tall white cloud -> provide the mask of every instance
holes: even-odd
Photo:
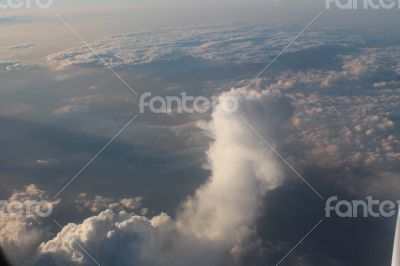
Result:
[[[287,103],[287,99],[278,93],[250,91],[241,96],[239,90],[233,90],[220,96],[220,103],[213,113],[211,122],[206,125],[208,131],[214,140],[207,154],[212,172],[212,176],[206,184],[196,192],[195,196],[187,201],[180,216],[179,224],[183,229],[200,237],[211,239],[222,239],[230,242],[233,232],[245,226],[251,226],[256,214],[262,197],[269,190],[278,186],[282,180],[282,174],[268,150],[261,144],[259,139],[241,118],[248,119],[257,129],[261,135],[271,137],[276,136],[277,128],[282,128],[290,116],[290,107]],[[238,113],[232,112],[226,112],[224,106],[230,105],[232,95],[239,100],[239,108]]]
[[[64,265],[69,262],[85,265],[93,262],[79,247],[78,243],[103,265],[186,265],[219,265],[223,263],[233,263],[251,248],[257,247],[258,241],[253,227],[262,198],[266,192],[279,186],[283,179],[279,167],[268,150],[262,145],[254,134],[240,118],[238,114],[248,118],[261,134],[274,138],[289,120],[291,116],[291,107],[287,98],[279,93],[251,91],[240,94],[240,90],[232,90],[221,95],[219,104],[213,113],[211,121],[202,125],[213,140],[207,153],[212,174],[207,182],[190,198],[182,205],[175,221],[164,213],[150,219],[145,217],[125,212],[116,213],[109,208],[98,215],[87,219],[81,224],[69,224],[53,239],[41,245],[39,251],[42,256],[38,265]],[[238,100],[239,106],[238,113],[226,112],[225,106],[232,97]]]

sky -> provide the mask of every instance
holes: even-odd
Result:
[[[24,211],[32,208],[32,202],[46,202],[52,207],[50,215],[42,217],[36,212],[14,216],[2,205],[0,209],[0,246],[12,265],[33,266],[46,265],[142,265],[146,266],[213,265],[257,266],[261,265],[348,266],[390,265],[393,245],[396,217],[327,217],[325,207],[330,197],[351,201],[372,197],[377,200],[397,202],[399,196],[400,124],[400,39],[398,34],[399,10],[361,10],[326,9],[324,1],[314,0],[213,0],[155,0],[77,1],[55,0],[49,8],[0,9],[0,202],[17,202]],[[183,95],[193,97],[205,111],[198,111],[194,103],[183,111],[176,107],[158,112],[151,108],[151,101],[159,103],[167,99],[179,99]]]

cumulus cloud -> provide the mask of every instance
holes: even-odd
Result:
[[[129,198],[125,198],[120,200],[116,200],[112,198],[109,198],[98,195],[94,196],[94,198],[90,198],[86,193],[81,193],[75,201],[77,208],[82,211],[85,209],[87,209],[94,213],[98,213],[105,210],[110,209],[118,212],[123,210],[132,212],[138,210],[142,205],[142,197]],[[141,209],[141,211],[145,215],[147,209],[145,208]]]
[[[321,95],[313,93],[309,95],[297,94],[294,103],[296,107],[296,114],[293,120],[293,134],[289,143],[306,144],[307,148],[302,151],[307,154],[307,161],[311,160],[321,165],[338,165],[350,163],[354,166],[379,168],[384,169],[395,169],[400,157],[400,142],[397,133],[399,125],[395,119],[400,100],[398,95],[365,95],[349,96]]]
[[[276,138],[277,129],[282,128],[285,122],[290,115],[290,107],[283,96],[279,94],[275,95],[269,91],[261,92],[251,91],[242,96],[237,96],[241,90],[233,90],[220,96],[220,104],[213,113],[211,122],[206,125],[208,131],[215,140],[207,153],[209,162],[213,174],[210,180],[201,188],[197,191],[195,196],[187,201],[181,214],[179,223],[182,228],[200,237],[205,237],[211,239],[223,239],[243,226],[249,226],[254,219],[260,200],[267,191],[278,186],[283,179],[279,169],[264,146],[260,145],[259,141],[236,113],[225,112],[223,106],[229,103],[229,96],[236,95],[240,103],[239,113],[249,117],[262,135]],[[271,115],[274,111],[278,114]]]
[[[295,71],[283,71],[268,85],[269,89],[285,90],[293,88],[300,89],[307,89],[307,87],[314,86],[318,88],[329,88],[340,83],[341,86],[359,86],[370,79],[382,79],[382,76],[390,76],[394,78],[400,74],[400,64],[397,62],[400,57],[400,46],[393,46],[382,48],[364,48],[352,54],[341,55],[335,56],[340,64],[338,70],[336,67],[325,69],[314,69]],[[398,83],[394,80],[375,82],[366,85],[377,88],[398,88]],[[266,86],[266,83],[261,77],[254,83],[254,87]],[[345,81],[348,84],[341,84]]]
[[[39,250],[41,255],[38,265],[64,265],[71,262],[83,265],[92,263],[91,259],[84,254],[79,245],[83,247],[104,265],[208,265],[233,264],[238,262],[243,254],[258,247],[259,240],[254,229],[254,223],[264,195],[281,184],[284,176],[269,151],[262,145],[236,113],[226,112],[225,107],[234,96],[239,102],[239,114],[251,119],[261,133],[273,138],[279,135],[279,129],[283,129],[290,119],[292,112],[289,100],[280,93],[264,91],[248,91],[242,94],[236,89],[222,94],[219,98],[219,103],[212,115],[211,121],[202,123],[202,127],[209,135],[212,141],[207,154],[212,174],[207,182],[197,190],[194,196],[187,199],[178,212],[176,219],[172,219],[166,213],[150,218],[129,212],[112,210],[109,206],[109,201],[98,197],[89,207],[101,205],[107,209],[97,215],[87,219],[80,224],[67,224],[55,238],[41,245]]]
[[[167,215],[163,213],[150,219],[130,213],[122,212],[116,213],[110,210],[106,210],[98,215],[87,219],[81,224],[67,224],[60,233],[53,239],[41,245],[39,250],[42,255],[36,265],[64,265],[72,263],[80,265],[90,265],[94,263],[77,244],[82,246],[102,265],[174,265],[178,266],[191,265],[214,265],[225,257],[216,243],[202,241],[189,235],[184,235],[177,230],[175,222]]]
[[[257,88],[265,88],[284,92],[292,97],[295,110],[285,147],[298,163],[308,164],[312,162],[322,166],[337,166],[350,164],[353,166],[378,168],[382,170],[396,169],[400,156],[400,140],[397,133],[399,127],[397,119],[397,112],[399,108],[398,81],[397,83],[400,54],[400,46],[381,48],[366,48],[350,55],[338,55],[339,65],[329,69],[314,69],[298,71],[284,71],[272,79],[260,78],[253,85]],[[238,84],[249,84],[246,79]]]
[[[15,265],[30,265],[37,253],[37,248],[42,241],[49,238],[48,229],[44,225],[41,218],[36,212],[25,213],[22,215],[17,215],[8,213],[6,208],[0,208],[0,245],[4,250],[11,262]],[[17,191],[12,194],[7,201],[9,203],[19,202],[20,206],[19,210],[26,210],[32,208],[32,201],[40,201],[48,199],[47,194],[43,191],[39,189],[34,185],[29,185],[22,191]],[[52,201],[53,206],[57,205],[59,201]]]

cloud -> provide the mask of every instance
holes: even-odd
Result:
[[[239,101],[239,113],[252,121],[260,133],[275,139],[290,120],[292,113],[289,99],[279,92],[257,91],[248,91],[241,95],[239,89],[233,89],[219,96],[219,104],[213,113],[211,121],[201,124],[213,141],[207,154],[212,174],[207,182],[197,190],[194,196],[187,199],[179,210],[175,220],[163,213],[152,218],[138,215],[131,212],[117,211],[110,208],[111,200],[98,197],[87,205],[97,211],[107,207],[103,212],[87,219],[80,224],[67,224],[55,238],[42,244],[39,249],[41,256],[37,265],[64,265],[71,262],[86,265],[92,263],[75,242],[83,247],[104,265],[198,265],[220,265],[221,261],[231,264],[237,263],[242,255],[258,248],[259,242],[254,225],[264,195],[279,186],[284,179],[279,167],[268,150],[263,146],[237,114],[226,112],[224,107],[233,96]]]
[[[353,54],[340,55],[335,56],[340,65],[335,65],[322,69],[312,69],[296,71],[283,71],[279,73],[272,83],[268,84],[269,89],[287,90],[293,88],[305,90],[305,86],[316,86],[320,89],[325,88],[330,88],[339,84],[344,87],[353,86],[359,86],[370,79],[381,79],[386,76],[391,76],[394,78],[400,75],[400,64],[397,62],[400,57],[400,46],[393,46],[382,48],[363,48]],[[377,88],[389,87],[393,88],[399,85],[394,80],[376,82],[368,85]],[[258,78],[258,84],[254,83],[255,87],[259,87],[266,84],[262,78]]]
[[[36,160],[36,163],[41,166],[50,166],[55,164],[59,162],[57,159],[40,159]]]
[[[123,210],[132,212],[137,210],[141,207],[143,199],[141,197],[129,198],[125,198],[120,200],[116,200],[112,198],[108,198],[97,195],[92,199],[88,197],[87,193],[81,193],[75,203],[78,209],[82,210],[87,209],[94,213],[98,213],[105,210],[109,209],[118,212]],[[145,214],[147,209],[144,208],[140,211]]]
[[[26,69],[31,67],[32,66],[22,64],[21,62],[17,61],[1,61],[0,59],[0,74],[1,72],[16,71]]]
[[[67,105],[69,106],[64,106],[57,109],[53,111],[52,115],[72,115],[77,114],[83,112],[84,112],[87,110],[87,106],[75,106]]]
[[[276,140],[278,129],[283,128],[290,115],[284,108],[289,107],[284,96],[266,91],[262,92],[251,91],[242,96],[238,96],[241,90],[233,90],[220,96],[220,104],[212,114],[212,120],[207,126],[209,133],[215,139],[207,154],[213,174],[210,180],[201,188],[197,191],[195,196],[186,202],[180,217],[179,223],[184,230],[201,237],[212,239],[224,239],[237,230],[242,227],[251,225],[256,215],[260,200],[266,192],[279,186],[282,180],[282,176],[278,167],[269,153],[264,146],[260,145],[259,140],[245,124],[236,113],[230,113],[223,110],[224,104],[229,104],[229,97],[233,95],[240,100],[240,113],[249,119],[258,129],[261,135],[270,137]],[[277,112],[276,116],[271,114]]]
[[[48,229],[43,223],[41,218],[35,212],[18,216],[9,214],[6,210],[6,208],[0,208],[0,245],[11,261],[15,265],[30,265],[32,260],[35,258],[37,248],[42,241],[49,238]],[[22,209],[32,208],[30,203],[35,200],[40,201],[48,199],[47,194],[43,191],[39,189],[34,185],[29,185],[22,191],[17,191],[12,194],[7,201],[10,203],[13,202],[20,202],[22,205]],[[53,206],[57,205],[59,201],[52,201]]]
[[[149,265],[157,260],[160,251],[167,248],[166,243],[158,241],[168,236],[169,232],[173,227],[169,217],[164,214],[157,216],[150,220],[146,218],[123,212],[116,214],[110,210],[106,210],[98,215],[85,220],[82,224],[78,225],[72,224],[67,225],[53,240],[41,245],[40,250],[41,254],[53,254],[53,257],[44,257],[40,260],[38,265],[64,265],[71,262],[84,265],[92,263],[88,257],[76,246],[75,241],[84,247],[98,259],[101,258],[102,265],[130,265],[134,264]]]
[[[6,47],[2,47],[1,49],[18,50],[23,49],[27,49],[32,47],[35,45],[32,43],[18,43],[20,44],[16,44],[11,46]]]
[[[399,126],[395,118],[399,105],[399,97],[395,95],[380,95],[348,96],[320,95],[316,94],[306,95],[297,94],[294,104],[296,108],[296,114],[293,121],[293,134],[289,142],[293,147],[301,143],[308,146],[303,151],[308,154],[306,161],[312,160],[321,165],[336,165],[352,163],[354,166],[379,168],[384,169],[394,169],[400,157],[400,141],[396,133]]]
[[[212,27],[188,27],[176,29],[165,29],[153,32],[141,32],[122,35],[114,35],[101,40],[91,42],[90,46],[111,66],[133,66],[147,64],[152,62],[173,61],[188,57],[193,57],[206,60],[229,63],[264,63],[284,49],[298,33],[299,29],[286,27],[276,28],[261,26],[253,26],[253,27],[229,24]],[[334,32],[315,32],[307,33],[287,50],[288,53],[310,48],[322,46],[326,44],[343,46],[361,42],[357,36],[346,37],[342,33],[340,37]],[[57,68],[64,68],[75,65],[101,65],[97,57],[86,47],[78,47],[47,56],[48,62]]]
[[[293,160],[305,166],[311,162],[323,166],[335,166],[351,164],[355,167],[371,167],[383,170],[396,169],[400,155],[400,140],[397,133],[399,126],[397,117],[399,108],[398,84],[394,81],[399,78],[400,46],[381,48],[366,48],[350,55],[341,55],[337,56],[339,64],[326,69],[313,69],[297,71],[284,71],[272,79],[260,78],[254,82],[254,87],[261,89],[279,90],[291,96],[295,112],[291,124],[291,129],[283,149],[293,156]],[[238,84],[248,84],[249,80],[244,80]]]

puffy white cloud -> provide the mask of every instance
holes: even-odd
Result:
[[[111,263],[121,265],[131,265],[137,263],[146,263],[140,265],[146,265],[157,259],[158,252],[162,250],[165,243],[160,242],[164,230],[168,231],[170,218],[164,214],[153,218],[152,220],[124,212],[116,214],[110,210],[106,210],[98,215],[87,219],[81,225],[70,224],[64,227],[62,231],[53,239],[41,245],[40,252],[44,254],[55,254],[54,262],[49,265],[63,265],[67,262],[71,262],[79,264],[88,264],[92,263],[90,258],[87,257],[83,250],[80,250],[75,242],[80,244],[98,259],[103,258],[102,265],[111,265]],[[41,265],[51,262],[50,258],[43,257],[41,261]]]
[[[56,237],[40,246],[41,257],[37,265],[64,265],[71,262],[83,265],[93,262],[76,243],[84,248],[103,265],[197,265],[219,265],[223,263],[232,264],[239,261],[242,255],[258,247],[259,241],[253,228],[264,194],[282,184],[283,176],[271,153],[263,146],[254,134],[240,118],[237,113],[227,112],[224,107],[233,96],[239,103],[239,114],[248,119],[264,135],[274,139],[281,134],[280,130],[289,122],[292,112],[289,100],[279,92],[259,91],[245,91],[242,95],[239,89],[234,89],[221,95],[210,122],[201,124],[213,141],[207,153],[212,174],[207,182],[190,198],[182,205],[175,220],[164,214],[149,218],[131,213],[114,211],[110,207],[110,201],[103,198],[95,198],[95,203],[87,205],[98,210],[97,205],[108,208],[96,216],[87,219],[80,224],[67,224]]]
[[[25,212],[21,215],[16,215],[16,213],[9,213],[6,207],[0,208],[0,245],[4,250],[6,254],[14,265],[30,265],[34,259],[37,253],[37,248],[42,241],[49,238],[48,229],[44,226],[42,218],[34,211],[32,211],[32,201],[40,201],[47,200],[47,194],[43,191],[39,189],[34,185],[28,185],[24,191],[17,191],[12,194],[7,201],[9,204],[12,203],[18,202],[19,206],[18,210],[31,210],[30,212]],[[58,204],[58,200],[50,202],[53,206]]]
[[[80,224],[67,224],[55,238],[41,245],[39,250],[42,255],[36,265],[64,265],[72,263],[80,265],[90,265],[94,263],[79,246],[80,245],[88,252],[102,265],[175,265],[179,266],[190,265],[217,265],[217,257],[222,260],[221,250],[215,243],[205,242],[191,236],[181,234],[176,228],[176,223],[167,215],[163,213],[150,219],[130,213],[123,212],[115,213],[109,209],[97,215],[87,219]]]
[[[285,97],[278,93],[252,91],[239,95],[241,90],[233,90],[219,96],[220,103],[212,115],[212,120],[207,126],[210,136],[215,139],[207,154],[210,166],[213,173],[209,181],[197,191],[195,196],[186,202],[180,216],[179,225],[186,231],[201,237],[230,241],[229,236],[236,230],[244,226],[249,226],[254,220],[262,196],[269,190],[279,185],[282,180],[282,176],[277,165],[264,146],[260,145],[260,141],[235,112],[226,112],[222,106],[229,104],[231,95],[239,100],[239,113],[257,128],[261,135],[276,140],[278,129],[283,128],[290,115],[290,108]]]

